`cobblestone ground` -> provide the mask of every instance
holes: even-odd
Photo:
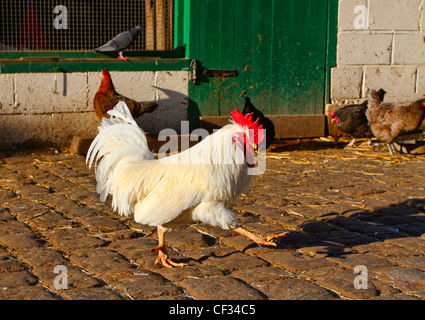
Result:
[[[157,245],[155,229],[134,223],[131,218],[118,217],[110,208],[110,200],[102,204],[96,192],[94,173],[86,167],[84,157],[51,150],[33,153],[22,153],[0,157],[0,299],[425,299],[425,156],[388,156],[386,150],[376,151],[361,149],[345,150],[331,143],[318,140],[279,147],[267,155],[267,170],[264,175],[255,177],[249,193],[242,195],[232,206],[244,227],[261,235],[289,231],[287,236],[279,240],[277,247],[259,247],[242,236],[203,224],[197,224],[170,232],[167,239],[171,256],[190,265],[184,268],[166,269],[154,265],[156,254],[149,251]]]

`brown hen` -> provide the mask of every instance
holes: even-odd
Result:
[[[368,119],[369,125],[375,137],[383,141],[387,144],[390,154],[393,155],[395,150],[394,141],[398,136],[404,134],[414,131],[419,128],[425,117],[425,99],[418,100],[406,106],[398,106],[391,103],[382,103],[378,93],[374,90],[370,90],[368,95],[369,103],[368,109],[366,111],[366,115]]]
[[[144,114],[145,113],[149,113],[154,111],[158,105],[158,104],[154,102],[148,103],[143,103],[137,102],[120,94],[116,92],[109,73],[108,69],[102,69],[103,77],[99,87],[99,89],[94,98],[93,104],[95,113],[100,120],[104,117],[109,118],[107,111],[111,110],[119,101],[125,102],[133,117],[136,118]]]

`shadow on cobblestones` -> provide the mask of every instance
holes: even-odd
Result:
[[[398,205],[392,205],[388,207],[380,208],[376,211],[360,210],[348,210],[340,213],[336,212],[332,212],[319,221],[315,220],[308,220],[298,227],[300,230],[313,235],[322,240],[325,245],[323,250],[315,253],[327,256],[343,255],[352,253],[352,251],[348,251],[344,248],[365,245],[374,242],[413,237],[420,237],[425,234],[425,216],[421,213],[425,211],[425,199],[410,199]]]

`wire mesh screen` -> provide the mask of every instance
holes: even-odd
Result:
[[[0,51],[17,51],[21,50],[42,51],[89,51],[104,44],[118,34],[131,29],[138,25],[142,27],[142,31],[139,37],[128,50],[138,51],[143,50],[173,50],[174,0],[168,0],[32,0],[0,0]]]

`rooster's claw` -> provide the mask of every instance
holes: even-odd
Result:
[[[285,236],[289,233],[287,232],[283,232],[285,233],[275,234],[265,238],[260,242],[258,242],[256,243],[260,246],[265,245],[273,246],[277,246],[278,245],[274,242],[272,240],[280,238]]]
[[[175,262],[170,258],[168,256],[166,251],[165,246],[159,246],[151,250],[151,252],[158,252],[158,256],[155,262],[155,265],[162,264],[164,267],[168,268],[179,267],[183,267],[187,265],[184,263],[179,263]]]

